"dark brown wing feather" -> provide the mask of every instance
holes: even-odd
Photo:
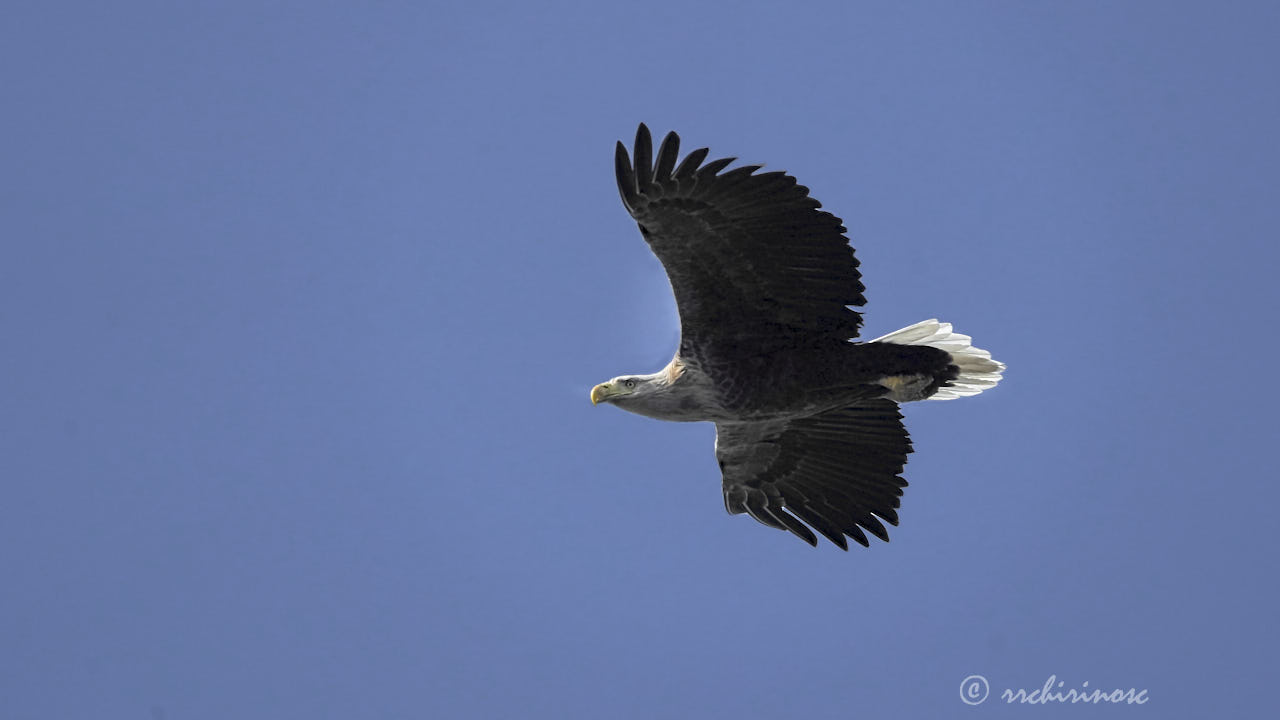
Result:
[[[616,172],[622,200],[670,278],[683,326],[680,353],[687,361],[722,360],[742,348],[757,352],[776,347],[797,347],[857,337],[862,317],[846,306],[865,304],[858,266],[841,220],[824,210],[795,179],[782,172],[754,173],[761,166],[747,166],[721,173],[733,157],[702,164],[709,150],[695,150],[677,165],[680,138],[673,132],[665,137],[654,160],[650,132],[641,123],[635,140],[634,167],[621,142],[616,149]]]
[[[716,453],[723,473],[723,490],[727,510],[732,514],[747,513],[763,524],[790,531],[814,546],[818,541],[809,526],[843,549],[849,549],[845,535],[865,546],[869,544],[866,531],[887,542],[889,536],[881,520],[897,526],[901,494],[908,483],[900,476],[912,447],[896,404],[886,399],[799,419],[763,422],[717,423]]]

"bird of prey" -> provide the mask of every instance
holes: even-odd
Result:
[[[679,159],[679,135],[668,132],[654,157],[650,131],[640,124],[631,158],[620,141],[615,152],[616,175],[622,202],[668,275],[679,312],[681,335],[675,358],[658,373],[618,376],[591,389],[590,400],[666,421],[713,421],[725,506],[730,514],[746,513],[764,525],[791,532],[816,547],[815,530],[846,551],[849,538],[867,547],[868,533],[888,542],[884,521],[896,526],[905,481],[901,476],[911,446],[898,403],[972,396],[996,385],[1005,367],[947,324],[930,319],[867,342],[855,342],[863,317],[849,307],[865,305],[860,272],[841,219],[825,211],[794,178],[783,172],[758,173],[756,164],[725,171],[735,157],[705,162],[709,150],[700,148]]]

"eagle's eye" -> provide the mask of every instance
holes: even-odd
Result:
[[[623,381],[624,386],[628,389],[634,388],[635,384],[635,380],[628,378]]]

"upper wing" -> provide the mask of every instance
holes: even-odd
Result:
[[[845,306],[865,304],[858,266],[841,220],[824,210],[795,179],[782,172],[754,174],[761,166],[745,166],[720,174],[735,158],[720,159],[704,164],[708,149],[693,150],[678,166],[679,138],[673,131],[664,138],[654,164],[650,131],[641,123],[635,139],[634,168],[621,141],[616,150],[616,174],[623,202],[668,274],[675,296],[682,324],[681,355],[695,360],[720,347],[765,350],[772,346],[797,344],[797,340],[854,338],[858,333],[862,316]]]
[[[717,423],[716,453],[723,473],[723,489],[727,511],[733,514],[746,512],[761,523],[790,531],[814,546],[818,541],[805,523],[847,551],[846,535],[865,546],[869,544],[863,529],[888,542],[888,534],[880,519],[897,526],[899,499],[907,482],[900,477],[911,445],[896,404],[888,400],[879,400],[802,419],[763,422]]]

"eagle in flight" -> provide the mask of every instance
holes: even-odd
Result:
[[[930,319],[867,342],[856,342],[862,315],[849,307],[865,305],[860,272],[841,219],[825,211],[794,178],[783,172],[756,173],[762,166],[745,166],[725,171],[735,157],[704,162],[710,151],[698,148],[679,160],[679,135],[668,132],[654,158],[650,131],[640,124],[631,158],[620,141],[615,151],[616,175],[622,202],[669,277],[680,317],[681,335],[676,355],[666,367],[654,374],[618,376],[591,389],[590,400],[666,421],[714,421],[725,505],[730,514],[746,513],[764,525],[787,531],[816,546],[815,531],[847,551],[847,537],[867,547],[868,533],[888,542],[885,522],[896,526],[905,481],[901,476],[911,446],[898,403],[972,396],[998,384],[1005,367],[946,324]]]

